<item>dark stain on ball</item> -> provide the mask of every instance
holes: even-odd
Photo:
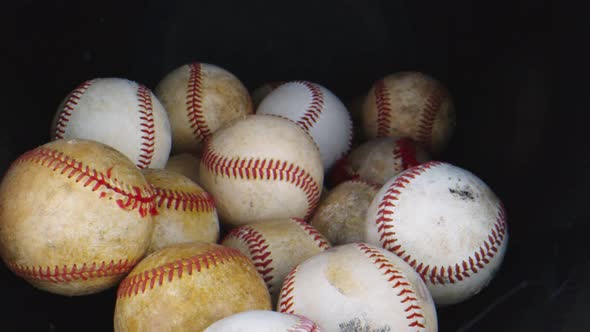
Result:
[[[458,197],[463,200],[471,200],[471,201],[475,200],[475,196],[468,186],[463,188],[449,188],[449,192],[455,196]]]
[[[364,319],[362,320],[358,317],[356,317],[351,320],[347,322],[340,323],[339,328],[341,332],[391,332],[391,327],[387,325],[380,327],[375,327],[371,326],[370,322],[368,322]]]

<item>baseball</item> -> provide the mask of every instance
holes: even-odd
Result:
[[[5,175],[0,186],[0,254],[8,268],[38,289],[57,294],[70,296],[96,293],[111,287],[120,281],[146,253],[154,227],[152,215],[156,213],[153,192],[138,168],[126,157],[117,150],[95,141],[73,139],[52,141],[27,152],[14,161]]]
[[[295,122],[311,136],[319,148],[323,165],[326,171],[330,169],[336,160],[340,158],[350,149],[352,136],[352,124],[350,115],[341,101],[329,90],[318,84],[305,81],[295,81],[282,84],[264,98],[257,109],[257,114],[273,114],[283,116]]]
[[[425,162],[431,160],[429,153],[420,145],[408,138],[383,137],[369,140],[355,148],[347,155],[339,160],[329,174],[329,179],[332,186],[350,179],[361,179],[378,185],[382,185],[394,176],[407,169]]]
[[[221,222],[235,226],[253,223],[266,219],[292,217],[307,219],[311,216],[318,202],[323,186],[323,169],[319,152],[311,137],[293,122],[278,116],[256,114],[232,123],[219,130],[206,140],[199,170],[199,178],[204,189],[214,196]]]
[[[227,123],[253,113],[253,108],[249,92],[238,78],[227,70],[211,64],[197,62],[184,65],[168,73],[158,84],[155,91],[168,113],[172,130],[172,150],[174,154],[184,152],[195,153],[201,150],[203,139],[209,136]]]
[[[181,174],[161,169],[143,169],[143,174],[153,190],[155,203],[158,214],[154,216],[155,226],[148,253],[172,244],[188,242],[202,242],[217,243],[219,236],[220,228],[217,214],[213,198],[197,184]]]
[[[320,332],[319,327],[312,321],[302,316],[280,313],[272,311],[256,310],[252,310],[235,314],[222,319],[214,323],[202,332],[242,332],[246,331],[267,332]]]
[[[114,314],[114,331],[201,331],[216,321],[239,312],[251,310],[271,310],[270,296],[264,282],[249,259],[237,250],[215,244],[201,243],[183,243],[163,248],[149,255],[140,262],[119,285]]]
[[[58,108],[51,127],[52,139],[64,139],[75,138],[93,140],[106,144],[118,150],[134,162],[138,168],[162,168],[166,163],[170,153],[171,145],[171,130],[169,120],[165,110],[161,103],[148,88],[130,80],[119,78],[97,78],[83,83],[71,92],[62,102]]]
[[[306,260],[293,269],[286,278],[280,292],[279,307],[280,312],[305,316],[313,321],[325,332],[353,331],[437,331],[436,309],[430,294],[420,277],[410,266],[398,257],[384,249],[375,247],[364,243],[352,243],[331,248]]]
[[[188,153],[181,153],[174,155],[170,156],[164,168],[165,169],[171,171],[176,172],[185,176],[197,183],[199,183],[198,174],[198,170],[200,162],[200,158],[192,154]]]
[[[367,212],[366,227],[367,242],[381,246],[396,254],[416,269],[428,286],[437,305],[446,305],[461,302],[481,291],[491,280],[501,264],[506,248],[508,237],[505,213],[500,200],[483,181],[470,172],[447,163],[433,161],[409,169],[401,173],[386,183],[374,198]]]
[[[251,259],[267,285],[274,305],[285,276],[298,264],[306,259],[327,249],[330,245],[326,238],[313,227],[301,219],[293,218],[282,218],[265,221],[232,229],[222,241],[221,245],[238,249]]]
[[[276,88],[282,84],[287,83],[283,81],[274,81],[272,82],[264,83],[252,91],[251,95],[253,103],[254,109],[256,109],[259,105],[262,100],[271,92],[276,89]]]
[[[448,144],[455,126],[455,112],[452,100],[445,86],[440,82],[425,74],[417,72],[399,72],[385,77],[375,82],[369,91],[363,104],[362,119],[363,129],[366,139],[378,137],[408,137],[424,146],[431,153],[438,156]]]
[[[367,209],[380,187],[361,180],[350,180],[340,184],[332,189],[320,202],[313,216],[309,223],[329,240],[332,245],[339,245],[356,242],[364,242],[364,236],[366,213]]]

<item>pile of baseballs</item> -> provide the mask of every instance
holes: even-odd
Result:
[[[506,216],[500,199],[474,173],[438,159],[450,142],[455,125],[455,110],[449,93],[442,83],[421,72],[397,72],[378,79],[367,92],[346,106],[333,91],[313,81],[273,81],[249,91],[238,78],[226,69],[207,63],[189,63],[170,72],[152,89],[124,78],[96,78],[82,83],[66,95],[53,117],[48,141],[14,160],[0,183],[0,255],[7,268],[37,289],[63,296],[83,296],[115,288],[114,331],[438,331],[436,308],[469,300],[489,284],[502,263],[508,240]]]

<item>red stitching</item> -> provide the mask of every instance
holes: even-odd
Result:
[[[248,261],[248,258],[235,249],[227,247],[214,249],[188,258],[182,258],[126,277],[120,284],[117,291],[117,298],[129,297],[140,293],[144,294],[147,290],[151,290],[157,286],[161,286],[166,282],[171,282],[182,278],[185,273],[190,276],[203,270],[212,268],[218,265],[237,260]]]
[[[293,310],[294,300],[294,294],[292,294],[294,290],[295,278],[296,273],[298,269],[299,265],[291,270],[284,280],[280,293],[278,307],[280,312],[291,314],[294,314],[294,308]]]
[[[389,94],[385,85],[385,81],[382,79],[376,82],[374,92],[375,96],[375,100],[377,111],[377,137],[384,137],[389,136],[390,125],[392,109],[391,107]]]
[[[313,212],[319,200],[320,192],[318,183],[313,179],[309,173],[299,166],[285,161],[270,159],[261,159],[253,158],[245,159],[224,157],[218,154],[214,150],[210,139],[205,139],[202,161],[210,172],[214,174],[224,176],[230,178],[235,178],[261,180],[275,180],[288,182],[303,190],[306,196],[308,204],[308,208],[304,219],[308,219]]]
[[[298,319],[296,325],[293,327],[288,329],[286,332],[320,332],[320,330],[318,326],[314,322],[307,318],[303,316],[292,314],[294,316]]]
[[[156,187],[152,185],[152,189],[154,190],[156,204],[158,208],[166,207],[168,209],[187,211],[204,212],[208,213],[213,211],[215,207],[213,196],[206,192],[200,192],[198,193],[181,191]]]
[[[40,266],[35,267],[20,265],[10,262],[9,261],[8,266],[15,274],[27,279],[33,279],[43,281],[49,281],[53,283],[71,282],[81,280],[86,281],[93,278],[103,277],[107,277],[126,274],[136,265],[139,259],[131,260],[127,259],[116,262],[112,259],[108,264],[103,260],[99,265],[95,262],[89,264],[84,262],[80,268],[76,263],[71,266],[64,265],[60,268],[57,264],[53,268],[49,266],[44,267]]]
[[[419,122],[417,136],[416,140],[431,150],[432,144],[432,131],[434,123],[436,116],[440,109],[440,107],[447,95],[445,90],[437,87],[432,90],[426,101],[425,107],[420,117]]]
[[[416,147],[412,140],[408,138],[401,138],[396,140],[393,151],[393,153],[395,160],[400,160],[401,164],[400,172],[409,168],[416,166],[420,164],[416,159]]]
[[[66,155],[62,152],[42,147],[40,147],[25,153],[15,161],[15,164],[25,162],[32,162],[49,168],[69,178],[74,178],[75,182],[81,183],[83,187],[88,187],[93,191],[99,191],[99,198],[107,197],[107,191],[112,191],[124,197],[114,200],[118,206],[125,210],[133,210],[137,209],[140,215],[144,217],[148,214],[155,215],[157,214],[154,202],[154,196],[150,187],[141,188],[137,186],[131,186],[118,181],[118,179],[111,177],[111,169],[106,170],[106,174],[98,171]]]
[[[89,80],[84,82],[71,92],[64,104],[63,108],[60,113],[56,122],[55,134],[55,139],[64,139],[65,131],[69,121],[71,115],[78,103],[78,102],[82,96],[93,83],[93,80]]]
[[[498,245],[502,243],[505,236],[506,228],[506,217],[504,208],[501,202],[498,208],[498,214],[497,219],[491,230],[487,240],[483,242],[479,249],[462,261],[452,266],[430,266],[412,259],[411,255],[407,254],[400,244],[396,243],[398,241],[393,230],[394,226],[393,212],[391,209],[395,207],[395,203],[398,199],[398,196],[406,185],[417,176],[423,173],[428,169],[443,164],[437,161],[431,161],[405,171],[399,175],[395,181],[389,186],[378,207],[376,223],[380,237],[380,241],[383,247],[396,254],[413,267],[420,275],[425,282],[433,285],[440,284],[454,283],[469,277],[480,269],[484,268],[499,250]]]
[[[189,65],[190,73],[187,90],[186,104],[187,106],[187,113],[191,129],[193,129],[193,132],[198,142],[211,135],[211,131],[209,129],[203,114],[202,105],[202,89],[201,72],[202,68],[200,63],[193,63]]]
[[[320,249],[325,250],[331,247],[330,245],[322,234],[317,231],[314,227],[310,225],[304,220],[300,218],[293,217],[289,218],[292,220],[302,228],[307,234],[311,236],[318,246]]]
[[[357,243],[357,247],[372,261],[388,280],[394,290],[395,289],[400,288],[397,296],[401,298],[401,303],[406,306],[404,311],[408,321],[408,326],[414,328],[421,328],[415,331],[419,331],[426,328],[424,324],[424,314],[422,313],[422,309],[415,295],[415,292],[411,289],[411,285],[403,273],[394,266],[382,253],[375,249],[370,247],[363,243]]]
[[[317,121],[322,111],[324,105],[324,101],[323,94],[320,88],[314,84],[310,82],[304,81],[295,81],[295,83],[300,84],[304,86],[310,91],[312,98],[309,108],[305,112],[302,116],[297,122],[297,124],[307,131],[309,131]]]
[[[233,238],[243,241],[247,245],[250,259],[267,285],[269,291],[272,291],[273,287],[271,283],[274,277],[271,273],[274,269],[270,265],[274,260],[270,257],[271,253],[263,235],[253,228],[249,226],[240,226],[242,227],[235,228],[231,230],[222,242],[226,241],[226,239]]]
[[[137,164],[137,167],[142,168],[147,168],[151,163],[154,154],[155,138],[155,128],[153,114],[153,109],[151,93],[145,86],[139,85],[137,89],[137,96],[140,116],[141,138],[142,139],[139,156]]]

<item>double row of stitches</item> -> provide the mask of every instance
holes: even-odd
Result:
[[[400,138],[395,142],[393,151],[394,159],[400,161],[400,171],[419,165],[419,163],[416,159],[416,147],[411,139],[407,138]]]
[[[319,184],[312,177],[312,176],[301,167],[290,162],[271,159],[245,158],[232,158],[219,155],[214,149],[210,139],[206,139],[204,145],[204,149],[202,157],[202,161],[209,171],[214,174],[231,178],[262,180],[267,180],[284,181],[292,184],[299,188],[305,193],[308,204],[307,212],[304,218],[307,220],[313,212],[319,200],[320,195]]]
[[[146,168],[150,166],[153,157],[155,144],[155,127],[153,113],[153,107],[151,93],[146,87],[139,85],[137,89],[137,97],[140,116],[140,126],[141,136],[140,151],[137,163],[137,167],[142,168]]]
[[[390,126],[392,111],[391,102],[390,97],[385,84],[385,82],[383,79],[376,82],[375,88],[374,90],[376,107],[377,109],[377,137],[385,137],[389,136]]]
[[[396,294],[400,299],[401,304],[405,306],[404,311],[405,317],[408,321],[408,326],[412,328],[416,328],[416,331],[426,328],[424,324],[425,322],[424,316],[420,305],[414,291],[412,290],[410,282],[406,279],[405,275],[394,266],[381,252],[370,247],[363,243],[358,243],[357,248],[367,256],[371,261],[386,278],[388,282],[392,285],[392,289],[400,291]]]
[[[163,188],[152,186],[155,196],[155,203],[158,208],[162,208],[193,212],[209,213],[215,210],[215,204],[212,195],[206,192],[188,192]]]
[[[202,68],[200,63],[194,63],[189,65],[189,76],[186,99],[186,107],[189,124],[197,141],[200,141],[212,135],[206,122],[203,111],[202,86],[202,74],[201,72]]]
[[[469,277],[485,267],[493,257],[497,254],[505,236],[506,228],[506,218],[503,206],[499,204],[497,219],[487,238],[475,252],[462,261],[450,266],[432,266],[419,262],[406,252],[395,236],[394,225],[394,208],[401,192],[412,180],[430,168],[440,165],[440,162],[433,161],[415,167],[403,173],[389,186],[378,207],[376,222],[380,242],[384,248],[396,254],[413,267],[420,275],[425,282],[433,285],[454,283]]]
[[[93,83],[93,80],[89,80],[84,82],[74,89],[67,98],[61,111],[60,112],[56,121],[55,133],[54,134],[55,139],[63,139],[65,134],[66,129],[71,116],[81,97],[88,89]]]
[[[442,104],[447,97],[447,93],[446,90],[435,86],[431,90],[426,100],[424,108],[422,111],[419,122],[417,136],[417,141],[424,145],[426,148],[431,149],[432,145],[432,135],[434,123],[437,115],[440,110]]]
[[[224,247],[206,252],[187,258],[182,258],[136,274],[128,276],[120,283],[117,293],[118,298],[130,297],[147,291],[152,290],[156,287],[161,286],[166,282],[170,283],[181,278],[185,275],[191,276],[204,270],[211,269],[231,261],[240,260],[247,261],[247,258],[241,254],[238,250],[228,247]]]
[[[249,226],[243,226],[241,227],[235,228],[228,233],[227,238],[234,238],[239,240],[246,244],[249,254],[250,260],[252,261],[258,272],[262,277],[270,291],[272,291],[272,286],[271,282],[274,277],[271,273],[274,269],[270,264],[274,261],[271,257],[271,252],[264,236],[260,232]]]
[[[15,264],[16,263],[9,263],[8,266],[14,273],[24,278],[42,281],[48,281],[54,283],[60,283],[76,281],[84,281],[95,278],[116,276],[125,275],[135,266],[138,260],[131,260],[127,259],[116,261],[112,260],[109,262],[102,261],[101,263],[84,263],[81,265],[74,264],[70,266],[65,265],[61,266],[56,265],[52,267],[48,266],[43,267],[39,266],[34,267]]]
[[[294,308],[293,310],[294,300],[294,294],[293,294],[295,286],[295,277],[299,267],[297,264],[289,273],[284,280],[280,293],[279,298],[278,308],[280,313],[281,312],[290,314],[294,314]]]
[[[49,168],[58,173],[71,179],[94,192],[98,192],[101,199],[109,194],[115,193],[115,201],[118,206],[125,210],[137,210],[141,217],[145,217],[149,214],[153,215],[157,214],[154,202],[154,198],[153,191],[148,187],[141,188],[137,186],[131,186],[120,181],[112,177],[111,168],[105,172],[100,172],[68,156],[62,152],[42,147],[40,147],[25,153],[15,161],[15,165],[19,163],[30,162]]]
[[[303,129],[308,132],[318,120],[323,109],[324,105],[324,99],[323,94],[320,88],[314,84],[310,82],[304,81],[295,81],[295,83],[300,84],[307,88],[310,91],[312,99],[308,108],[301,117],[296,123]]]
[[[290,328],[285,332],[320,332],[319,328],[314,322],[307,318],[299,315],[294,315],[297,319],[296,325],[291,328]]]
[[[321,234],[315,228],[310,225],[304,220],[300,218],[292,217],[290,218],[303,229],[303,231],[307,233],[318,246],[320,248],[323,250],[329,249],[330,245]]]

